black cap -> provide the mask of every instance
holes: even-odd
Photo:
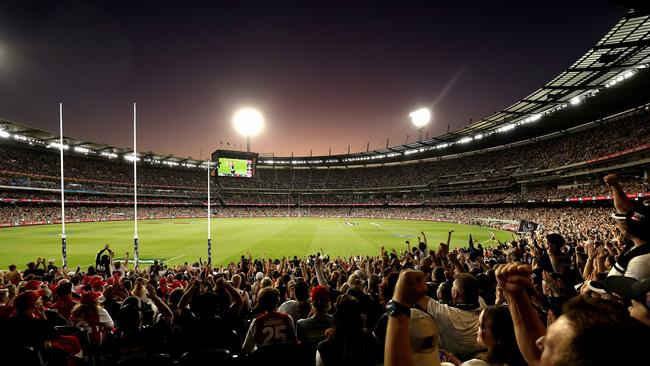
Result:
[[[609,276],[603,281],[608,292],[618,294],[627,300],[633,299],[640,302],[650,309],[650,277],[640,281],[632,277],[620,276]]]

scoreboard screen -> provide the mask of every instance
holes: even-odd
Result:
[[[254,160],[250,159],[240,159],[221,156],[218,159],[217,172],[219,177],[245,177],[249,178],[253,176],[254,164]]]

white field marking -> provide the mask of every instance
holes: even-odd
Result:
[[[381,227],[381,224],[380,223],[370,222],[370,224],[376,226]]]
[[[168,261],[172,261],[180,258],[185,256],[185,254],[181,255],[180,255],[176,257],[169,259],[166,260]]]

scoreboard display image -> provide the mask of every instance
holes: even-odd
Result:
[[[250,159],[240,159],[225,157],[219,157],[217,170],[218,176],[223,177],[245,177],[249,178],[253,176],[253,166],[254,162]]]

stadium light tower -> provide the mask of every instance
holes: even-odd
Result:
[[[422,141],[422,133],[425,126],[430,122],[431,118],[431,111],[427,108],[421,108],[417,110],[410,113],[409,115],[415,127],[419,129],[420,133],[419,141]]]
[[[260,112],[252,108],[244,108],[237,111],[234,116],[233,119],[234,126],[238,133],[246,137],[247,141],[247,152],[250,152],[250,137],[259,134],[263,128],[264,124],[264,118]]]

